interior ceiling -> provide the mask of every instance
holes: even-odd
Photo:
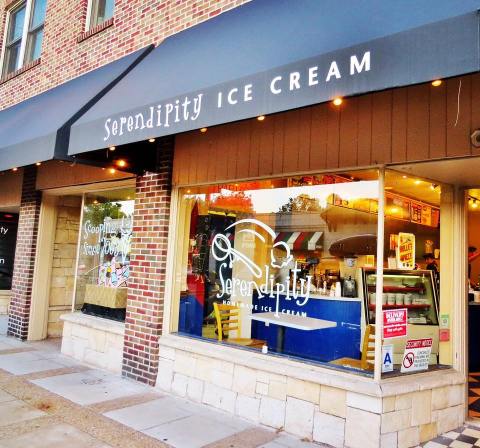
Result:
[[[416,176],[442,183],[456,185],[462,187],[480,187],[480,157],[463,158],[437,161],[424,162],[412,164],[396,165],[392,168],[398,171],[404,172],[410,175]]]

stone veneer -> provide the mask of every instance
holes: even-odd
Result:
[[[85,315],[79,312],[73,313],[65,314],[60,317],[63,322],[63,334],[61,352],[66,355],[70,356],[81,362],[117,373],[121,372],[122,368],[123,346],[125,325],[123,323],[97,317]]]
[[[8,307],[10,302],[10,298],[11,294],[10,290],[0,290],[0,315],[4,315],[8,314]]]
[[[222,410],[261,424],[288,432],[300,437],[338,447],[364,448],[393,447],[405,448],[416,446],[442,433],[457,428],[465,421],[465,377],[452,370],[430,372],[384,380],[380,385],[370,379],[258,353],[172,336],[165,336],[160,339],[160,356],[157,388]]]
[[[60,197],[57,206],[57,220],[56,224],[50,288],[47,333],[47,337],[61,337],[63,324],[59,316],[71,310],[75,275],[75,265],[77,249],[82,197],[68,196]]]

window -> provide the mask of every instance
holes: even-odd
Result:
[[[345,369],[369,376],[373,374],[374,348],[374,330],[365,322],[363,276],[366,269],[375,271],[377,242],[379,185],[377,170],[326,175],[314,175],[184,189],[180,191],[181,195],[177,225],[176,269],[172,321],[172,330],[181,334],[268,353],[324,364],[334,368]]]
[[[8,18],[7,34],[5,40],[5,46],[3,66],[3,75],[6,75],[19,69],[26,64],[39,58],[41,53],[46,6],[46,0],[28,0],[20,3],[10,11]]]
[[[113,17],[114,7],[114,0],[91,0],[90,5],[90,15],[88,23],[88,27],[89,29],[101,24],[107,20]]]
[[[85,194],[80,234],[80,242],[78,258],[74,309],[81,309],[83,313],[124,321],[125,315],[129,274],[133,211],[134,207],[134,189],[124,189]]]

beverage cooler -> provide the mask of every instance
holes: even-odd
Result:
[[[430,364],[438,364],[439,332],[438,307],[438,296],[434,277],[432,271],[424,270],[409,271],[405,270],[384,269],[383,280],[383,292],[382,297],[377,297],[376,290],[376,284],[377,276],[374,268],[362,268],[362,286],[364,298],[363,305],[365,321],[365,325],[375,325],[375,309],[377,303],[383,302],[383,309],[399,309],[404,308],[408,309],[407,318],[407,337],[389,339],[384,341],[384,345],[394,345],[394,364],[401,364],[406,341],[411,339],[432,338],[432,349]]]

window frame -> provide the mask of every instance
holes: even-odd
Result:
[[[21,69],[30,63],[40,58],[30,60],[26,60],[27,47],[29,39],[29,35],[33,34],[44,28],[45,20],[35,28],[31,29],[32,16],[35,0],[20,0],[12,5],[6,12],[7,14],[5,25],[3,41],[3,46],[0,60],[1,78],[4,78]],[[6,65],[8,49],[19,42],[19,39],[8,43],[8,37],[10,30],[12,15],[25,4],[25,15],[23,24],[22,35],[20,39],[19,64],[13,71],[7,71]]]
[[[95,24],[93,23],[92,22],[95,16],[94,12],[93,10],[96,5],[98,10],[98,0],[88,0],[87,11],[86,19],[85,24],[85,30],[83,31],[87,32],[96,27],[96,26],[100,26],[107,21],[114,17],[115,9],[115,0],[113,0],[114,6],[112,14],[112,16],[104,20],[103,22]]]

